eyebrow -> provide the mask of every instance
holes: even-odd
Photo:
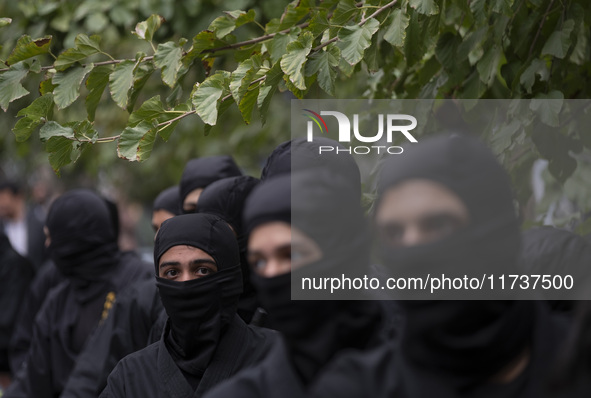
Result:
[[[285,244],[278,247],[273,250],[275,252],[284,251],[292,248],[292,244],[290,243],[286,244]],[[249,249],[248,254],[250,256],[256,255],[260,255],[262,254],[261,251],[258,250],[254,251],[250,251]]]
[[[197,259],[190,262],[191,265],[208,264],[213,265],[217,267],[217,264],[213,261],[209,259]],[[179,266],[181,262],[175,261],[169,261],[167,262],[162,263],[159,265],[159,269],[161,269],[170,266]]]

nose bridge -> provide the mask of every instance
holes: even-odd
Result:
[[[408,225],[404,232],[403,239],[403,246],[409,246],[416,245],[422,242],[424,238],[420,229],[417,223],[413,223]]]
[[[280,274],[280,267],[279,260],[277,256],[273,256],[269,259],[268,259],[267,263],[263,270],[263,276],[268,278],[276,276]]]
[[[190,270],[183,268],[183,269],[180,276],[176,279],[178,282],[182,282],[187,281],[193,279]]]

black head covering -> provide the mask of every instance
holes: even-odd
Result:
[[[352,187],[357,191],[361,192],[361,179],[359,169],[352,155],[345,151],[339,152],[337,155],[336,151],[327,151],[319,154],[319,146],[328,146],[344,148],[339,142],[323,137],[315,137],[313,142],[309,142],[303,138],[299,138],[282,143],[272,152],[263,168],[261,175],[262,180],[268,179],[278,175],[290,173],[291,171],[328,169],[350,181]]]
[[[281,221],[287,223],[291,223],[291,178],[289,174],[286,174],[264,181],[255,188],[253,190],[246,200],[243,218],[247,233],[251,233],[253,229],[262,224],[274,221]]]
[[[159,259],[171,246],[186,245],[198,248],[209,254],[215,261],[218,269],[216,273],[200,278],[182,282],[176,282],[156,276],[156,283],[165,309],[170,319],[164,336],[167,347],[178,366],[185,372],[191,375],[200,377],[206,369],[225,330],[235,315],[238,298],[242,290],[242,279],[239,261],[238,247],[234,234],[228,225],[217,216],[206,214],[189,214],[177,216],[165,221],[156,236],[154,250],[154,263],[158,274]]]
[[[286,221],[285,214],[280,209],[292,208],[291,224],[316,243],[322,253],[321,258],[290,273],[268,278],[253,274],[252,278],[263,306],[268,311],[271,324],[285,335],[293,365],[305,384],[309,382],[337,351],[346,348],[364,348],[378,328],[381,319],[379,308],[373,302],[361,301],[327,301],[291,300],[291,279],[300,280],[304,275],[308,277],[339,276],[343,273],[351,278],[367,272],[368,258],[368,244],[364,217],[358,198],[357,187],[352,187],[351,181],[334,174],[330,169],[295,171],[291,176],[281,176],[264,182],[265,193],[262,189],[248,199],[251,207],[249,214],[253,214],[256,206],[257,220],[276,221]],[[287,189],[285,185],[291,180],[291,198],[284,195],[275,196],[274,209],[264,205],[273,191],[284,193]]]
[[[459,196],[469,210],[470,222],[468,227],[436,242],[407,247],[390,247],[382,243],[381,256],[385,266],[399,272],[428,269],[448,274],[477,272],[514,273],[519,249],[519,227],[513,206],[509,178],[489,149],[476,138],[462,135],[444,135],[426,139],[405,149],[404,154],[388,157],[379,176],[377,207],[385,191],[405,181],[413,179],[425,179],[441,183]],[[403,334],[402,351],[408,360],[422,367],[447,374],[451,384],[461,389],[468,388],[492,376],[523,352],[531,335],[534,314],[532,301],[408,301],[400,303],[406,311],[406,326]]]
[[[189,193],[194,190],[200,188],[204,188],[213,182],[223,178],[243,175],[240,170],[232,158],[226,155],[221,156],[216,156],[192,159],[186,164],[181,178],[180,187],[180,203],[182,204]]]
[[[591,279],[591,245],[582,237],[569,231],[548,226],[544,227],[534,227],[522,233],[523,241],[520,265],[524,274],[555,275],[571,275],[576,282],[568,294],[577,299],[587,297]],[[549,303],[554,310],[567,311],[574,309],[574,302],[569,300],[554,300]],[[544,293],[553,294],[549,291]]]
[[[57,267],[74,285],[85,296],[94,296],[91,285],[98,286],[100,281],[105,281],[109,271],[119,262],[119,251],[116,243],[117,238],[112,221],[112,215],[104,199],[89,190],[77,189],[68,192],[59,197],[52,203],[47,216],[46,223],[51,240],[49,248],[52,259]]]
[[[179,186],[175,185],[166,189],[159,194],[156,198],[153,203],[153,211],[161,210],[165,210],[169,212],[174,215],[178,215],[182,213],[179,190]]]
[[[241,252],[246,251],[247,235],[243,227],[242,216],[247,197],[260,181],[256,178],[247,176],[225,178],[214,182],[206,187],[200,197],[196,211],[198,213],[206,213],[216,215],[224,220],[231,225],[237,236]]]
[[[206,213],[215,215],[226,221],[233,229],[237,237],[240,253],[240,262],[242,271],[243,283],[243,292],[240,298],[237,313],[246,323],[250,323],[255,312],[258,307],[255,290],[250,281],[250,270],[246,256],[248,235],[244,229],[242,219],[243,211],[246,199],[250,193],[257,185],[261,181],[256,178],[248,176],[241,176],[237,177],[230,177],[214,182],[205,188],[199,199],[196,210],[197,213]]]

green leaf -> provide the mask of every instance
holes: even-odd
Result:
[[[539,76],[541,81],[547,81],[549,77],[549,71],[544,60],[534,59],[521,75],[519,80],[521,85],[525,88],[528,93],[531,93],[531,90],[535,82],[536,76],[537,75]]]
[[[25,63],[18,63],[12,66],[11,66],[9,70],[0,74],[0,107],[6,112],[10,103],[11,102],[30,93],[24,88],[20,82],[28,74],[28,70],[24,64]]]
[[[214,126],[217,121],[219,105],[219,101],[223,94],[227,92],[230,78],[230,73],[226,71],[218,71],[217,73],[209,77],[199,85],[192,96],[192,102],[195,107],[197,113],[205,123]]]
[[[213,31],[218,39],[221,39],[233,31],[236,27],[236,19],[228,15],[223,15],[225,16],[220,16],[213,20],[207,29]]]
[[[152,63],[141,63],[134,69],[133,83],[131,88],[128,94],[128,99],[127,110],[130,114],[133,110],[133,109],[141,91],[154,71],[155,70]],[[179,87],[178,85],[175,87]]]
[[[256,88],[248,90],[239,103],[238,106],[241,113],[244,121],[246,124],[250,124],[252,119],[252,113],[257,103],[257,99],[259,94],[259,87],[254,87]]]
[[[562,108],[564,97],[561,91],[554,90],[547,94],[538,94],[530,103],[530,109],[535,112],[543,123],[549,126],[555,127],[559,126],[559,115]]]
[[[77,34],[75,41],[75,47],[66,50],[58,56],[53,66],[59,71],[63,71],[85,59],[90,56],[101,52],[99,45],[101,38],[97,34],[90,37],[84,34]]]
[[[498,13],[508,15],[511,13],[511,8],[513,4],[513,0],[494,0],[492,3],[492,8],[491,6],[492,11]]]
[[[275,35],[273,39],[266,44],[267,49],[270,55],[271,61],[274,65],[287,51],[287,45],[292,42],[296,41],[300,32],[300,29],[292,29],[289,33],[285,34],[281,33]]]
[[[11,53],[5,62],[8,65],[12,65],[32,57],[39,55],[48,53],[52,38],[50,35],[45,37],[33,40],[29,35],[23,35],[18,39],[16,46]]]
[[[46,150],[49,154],[49,161],[52,168],[57,175],[60,175],[59,168],[76,161],[87,144],[81,143],[62,136],[54,136],[47,141]]]
[[[67,123],[66,122],[65,127],[72,128],[74,132],[74,136],[76,140],[85,141],[92,142],[90,143],[95,143],[98,137],[98,133],[91,122],[87,120],[81,120],[83,121],[78,121]]]
[[[177,112],[189,113],[192,109],[191,105],[186,103],[181,103],[172,110],[177,113],[167,113],[157,119],[160,122],[167,121],[175,118],[181,115]],[[159,127],[158,133],[164,141],[168,141],[177,124],[180,122],[177,120],[160,128]]]
[[[176,43],[171,41],[166,43],[158,45],[157,50],[154,56],[154,62],[155,66],[161,69],[162,79],[168,86],[173,87],[176,82],[177,74],[182,64],[181,60],[182,56],[182,48]]]
[[[484,55],[478,63],[477,68],[481,81],[487,85],[487,86],[491,86],[499,70],[503,63],[506,63],[506,60],[504,61],[503,53],[501,47],[497,45],[494,45],[486,51]]]
[[[307,59],[307,57],[311,50],[314,37],[310,32],[304,32],[297,41],[290,43],[287,47],[287,53],[283,55],[280,64],[283,71],[296,88],[302,90],[306,89],[304,76],[303,73],[303,68]]]
[[[113,69],[111,66],[97,66],[90,72],[86,81],[86,86],[89,92],[86,97],[85,102],[88,118],[90,121],[94,121],[96,109],[104,91],[109,81],[109,76]]]
[[[588,30],[583,21],[579,25],[579,29],[576,35],[576,43],[569,60],[575,64],[582,66],[589,58],[589,45],[590,41],[587,34]]]
[[[256,55],[239,64],[236,70],[232,73],[229,87],[236,103],[240,103],[243,97],[246,93],[251,83],[261,68],[261,59],[260,55]]]
[[[58,123],[54,121],[49,121],[43,125],[40,130],[40,141],[46,141],[53,137],[63,137],[74,140],[75,136],[73,128],[63,126]]]
[[[379,27],[379,22],[375,19],[371,18],[361,27],[357,25],[344,27],[339,32],[338,36],[340,40],[337,44],[341,51],[342,56],[350,65],[355,65],[362,60],[365,51],[371,44],[371,39]]]
[[[226,12],[226,13],[230,14],[236,18],[236,28],[237,28],[243,25],[254,21],[256,16],[255,9],[251,9],[246,12],[242,11]]]
[[[265,80],[262,86],[260,87],[259,92],[257,99],[257,104],[259,111],[261,119],[261,123],[264,125],[266,122],[266,118],[269,107],[273,96],[277,89],[278,84],[282,81],[283,75],[279,62],[277,62],[266,74]]]
[[[52,83],[51,78],[42,81],[41,82],[39,86],[39,90],[41,95],[44,95],[48,93],[52,93],[56,86]]]
[[[151,122],[144,121],[133,127],[128,126],[123,131],[118,141],[117,152],[119,157],[132,161],[143,161],[149,158],[155,141],[156,130]]]
[[[384,34],[384,40],[385,40],[394,46],[399,48],[403,48],[405,43],[406,35],[406,30],[409,24],[410,18],[402,10],[398,8],[394,10],[393,9],[391,19],[392,21],[386,30]]]
[[[64,72],[57,72],[52,79],[52,83],[57,86],[54,90],[54,100],[59,109],[65,108],[72,104],[77,99],[80,94],[80,86],[85,76],[93,69],[93,65],[91,63],[85,67],[78,66],[70,69]]]
[[[17,117],[23,117],[18,120],[13,129],[17,142],[23,142],[27,140],[38,125],[45,123],[52,113],[54,103],[53,102],[53,96],[50,92],[37,98],[28,106],[22,109],[18,112]]]
[[[554,31],[543,46],[541,55],[550,55],[560,59],[563,59],[566,55],[571,44],[570,36],[574,28],[574,21],[571,19],[565,21],[563,25],[561,30]]]
[[[411,7],[421,14],[430,15],[434,15],[439,13],[439,8],[435,1],[436,0],[408,0]]]
[[[134,77],[133,75],[137,62],[130,60],[120,62],[109,76],[109,84],[111,96],[117,105],[123,109],[126,109],[128,98],[128,93],[133,83]]]
[[[166,112],[160,98],[160,95],[157,95],[142,103],[142,105],[135,111],[131,114],[128,120],[128,127],[135,127],[143,121],[150,121],[157,118],[162,115]]]
[[[140,38],[150,42],[152,41],[154,33],[162,24],[166,20],[159,15],[153,14],[145,21],[139,22],[136,26],[134,32],[132,32]]]
[[[340,58],[341,56],[339,48],[333,45],[328,45],[326,51],[321,51],[311,56],[306,66],[306,75],[310,76],[318,72],[317,80],[320,87],[326,92],[331,95],[334,95],[335,82],[337,73],[335,68],[339,65]]]
[[[7,18],[3,17],[5,18],[0,18],[0,28],[8,25],[11,24],[12,20],[11,18]]]

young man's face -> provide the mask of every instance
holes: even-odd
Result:
[[[215,261],[208,253],[196,247],[185,245],[178,245],[170,248],[160,257],[159,264],[159,277],[180,282],[196,279],[210,275],[218,271]]]
[[[291,272],[291,270],[304,266],[321,258],[323,254],[317,244],[303,233],[297,229],[284,222],[270,222],[259,226],[254,229],[250,235],[248,246],[248,261],[253,270],[258,274],[268,278]]]
[[[411,246],[436,241],[450,235],[468,225],[469,221],[469,215],[468,210],[460,198],[453,192],[441,184],[427,180],[413,179],[395,186],[385,192],[376,213],[376,224],[378,236],[382,243],[389,246]]]
[[[19,195],[15,195],[9,188],[4,190],[0,190],[0,218],[13,218],[17,212],[16,210],[19,200],[22,200],[22,197]]]

